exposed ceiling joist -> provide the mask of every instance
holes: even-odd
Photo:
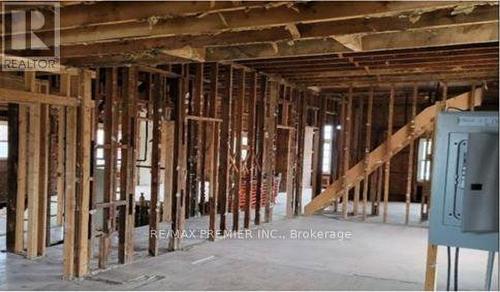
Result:
[[[462,26],[399,32],[383,33],[361,36],[360,41],[363,51],[378,50],[383,50],[403,48],[429,47],[472,43],[476,43],[498,41],[498,22],[493,23],[479,24]],[[338,42],[331,39],[314,39],[310,40],[299,40],[292,43],[288,42],[280,42],[277,51],[270,50],[261,44],[224,47],[207,48],[206,58],[211,61],[224,60],[239,60],[248,59],[281,57],[315,55],[338,52],[347,52],[352,51]]]

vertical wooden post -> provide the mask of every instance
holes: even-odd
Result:
[[[346,175],[349,169],[350,165],[350,145],[351,137],[350,137],[352,125],[352,108],[353,94],[353,90],[352,86],[349,88],[347,104],[345,118],[344,145],[343,176],[343,201],[342,208],[343,218],[346,219],[348,215],[349,193],[350,187],[347,183],[346,179]]]
[[[218,123],[212,123],[210,142],[209,157],[211,157],[210,185],[209,196],[209,239],[214,242],[216,235],[216,220],[217,210],[218,176],[217,174],[219,170],[218,163],[219,130]],[[211,84],[210,93],[210,117],[216,118],[217,114],[217,110],[218,80],[218,73],[219,67],[218,63],[213,63],[211,68],[210,77]]]
[[[295,131],[297,142],[296,160],[295,183],[295,205],[294,207],[295,215],[298,216],[302,214],[302,202],[303,180],[304,164],[303,166],[304,158],[304,136],[305,126],[307,122],[307,112],[306,108],[307,104],[307,96],[304,91],[300,91],[296,100],[296,111],[295,111],[297,123],[296,124],[296,131]]]
[[[165,155],[164,161],[165,166],[164,175],[164,189],[163,212],[163,216],[162,221],[169,222],[172,220],[172,209],[173,187],[174,159],[173,155],[174,151],[175,127],[175,121],[164,121],[162,128],[162,134],[163,138],[162,141],[163,152]]]
[[[61,107],[57,107],[57,167],[56,165],[57,179],[56,185],[57,193],[57,215],[56,220],[57,224],[62,225],[64,221],[63,222],[64,210],[64,195],[65,191],[64,187],[65,183],[64,169],[65,149],[64,141],[65,129],[64,107],[60,106]],[[61,86],[62,84],[62,79],[66,78],[61,76]]]
[[[233,135],[235,142],[235,148],[233,152],[234,162],[233,185],[231,189],[232,199],[232,212],[233,224],[232,231],[239,231],[240,196],[239,192],[241,179],[243,174],[243,168],[241,155],[242,153],[242,131],[244,110],[245,102],[244,104],[245,94],[245,70],[241,68],[238,89],[239,96],[234,100],[234,109],[235,111],[233,117],[234,124]]]
[[[122,150],[120,176],[120,200],[127,202],[120,206],[118,231],[119,233],[118,258],[120,263],[127,263],[132,261],[134,248],[133,239],[135,203],[135,166],[136,142],[137,116],[136,107],[137,77],[137,72],[135,67],[123,68],[121,106],[122,111],[121,122],[121,130],[122,134],[121,139]]]
[[[425,280],[424,289],[426,291],[436,291],[437,268],[437,260],[438,246],[430,243],[428,243],[427,251],[426,268]]]
[[[197,122],[193,121],[193,126],[196,130],[194,139],[195,157],[196,164],[195,171],[195,193],[193,193],[191,198],[192,212],[191,214],[194,215],[198,212],[203,215],[203,205],[205,201],[205,195],[204,188],[205,178],[203,173],[204,165],[203,155],[204,131],[206,122]],[[203,96],[204,67],[202,63],[195,63],[195,76],[193,90],[193,99],[192,99],[194,110],[194,115],[199,116],[203,116],[204,101]]]
[[[219,181],[218,197],[219,201],[218,201],[220,216],[220,231],[223,233],[226,229],[226,219],[227,197],[230,189],[229,180],[230,182],[229,171],[229,158],[231,151],[232,140],[228,138],[224,143],[221,139],[220,148],[220,155],[218,175]],[[225,90],[222,103],[222,110],[221,137],[232,137],[231,123],[232,119],[232,95],[233,73],[233,68],[229,65],[227,68]]]
[[[247,176],[246,184],[245,189],[245,199],[244,222],[244,228],[248,229],[250,225],[251,197],[252,190],[253,180],[255,176],[255,163],[256,155],[255,157],[256,145],[256,128],[257,124],[256,120],[257,92],[257,85],[258,77],[256,72],[251,74],[250,92],[248,106],[249,115],[247,121],[247,134],[248,142],[246,162]]]
[[[28,223],[27,246],[27,257],[31,259],[37,256],[38,240],[39,187],[39,170],[40,154],[39,150],[40,144],[40,126],[41,104],[31,104],[27,107],[29,112],[28,119],[28,143],[29,147],[27,149],[27,187],[28,209]],[[35,72],[25,72],[25,83],[27,88],[34,93],[36,90],[36,77]]]
[[[408,162],[407,180],[406,185],[405,204],[406,202],[405,211],[405,224],[409,224],[410,210],[411,196],[413,177],[414,145],[413,141],[415,132],[415,123],[416,109],[418,93],[418,88],[415,83],[413,90],[413,94],[411,112],[410,131],[408,134],[408,138],[410,141],[409,145]]]
[[[373,101],[373,87],[370,88],[367,107],[366,118],[366,123],[365,146],[364,153],[365,151],[364,171],[365,171],[364,175],[363,196],[362,217],[365,221],[367,214],[368,189],[369,183],[369,175],[370,177],[369,168],[370,162],[369,158],[369,154],[371,150],[371,139],[372,123]]]
[[[256,138],[256,148],[255,152],[256,160],[256,195],[255,212],[254,225],[260,225],[261,220],[261,211],[263,188],[264,188],[263,183],[265,179],[264,165],[265,157],[265,130],[265,123],[267,107],[267,90],[268,84],[267,77],[263,77],[261,80],[260,91],[260,98],[257,104],[257,112],[256,119],[257,117]]]
[[[267,198],[265,207],[264,218],[264,222],[268,223],[272,221],[273,206],[274,204],[273,190],[274,180],[275,154],[275,145],[276,123],[276,111],[278,96],[278,83],[274,81],[270,81],[268,95],[269,93],[268,104],[268,109],[265,121],[265,154],[264,167],[266,183],[265,185]]]
[[[77,134],[76,129],[77,115],[76,108],[72,107],[66,107],[66,119],[65,123],[66,127],[66,141],[65,174],[66,179],[65,183],[65,187],[64,234],[64,255],[63,259],[64,263],[64,277],[67,279],[71,279],[75,274],[75,247],[75,233],[76,187],[76,146]],[[68,82],[68,85],[63,85],[67,89],[69,94],[69,76],[61,79]]]
[[[57,155],[63,154],[62,158],[64,174],[60,174],[65,178],[63,187],[64,193],[61,197],[64,200],[60,201],[58,196],[58,204],[64,204],[64,227],[63,268],[64,279],[71,279],[74,275],[74,263],[75,217],[76,199],[75,195],[76,179],[76,114],[76,109],[72,107],[60,108],[58,123],[59,141],[63,149]],[[60,94],[63,96],[70,96],[70,85],[71,79],[69,74],[61,74],[60,81]],[[58,191],[60,190],[58,186]]]
[[[152,143],[151,166],[151,194],[150,201],[149,224],[149,254],[153,256],[158,255],[159,249],[158,243],[159,239],[159,218],[158,205],[159,185],[160,171],[161,151],[160,147],[161,131],[161,100],[163,97],[164,85],[161,79],[162,77],[157,74],[153,74],[153,95],[152,99],[153,105],[153,118]]]
[[[38,126],[40,127],[39,131],[40,135],[39,147],[39,188],[38,192],[39,194],[38,201],[39,199],[38,212],[38,232],[37,255],[41,256],[45,254],[47,232],[51,232],[47,228],[48,223],[47,216],[47,212],[50,212],[50,208],[48,211],[48,178],[49,146],[49,106],[45,104],[40,104],[40,120]]]
[[[169,248],[171,250],[176,250],[180,248],[183,228],[184,230],[185,210],[186,180],[187,147],[186,118],[186,98],[189,94],[188,79],[189,72],[187,66],[183,64],[181,77],[176,83],[175,87],[171,89],[171,95],[176,97],[175,116],[174,164],[175,166],[173,192],[175,195],[172,202],[172,231],[175,233],[170,237]]]
[[[111,209],[115,207],[110,203],[114,201],[115,191],[116,145],[116,134],[115,130],[116,118],[117,78],[117,68],[105,68],[105,80],[104,113],[103,117],[104,121],[104,179],[103,202],[104,204],[108,203],[109,205],[103,209],[103,233],[100,238],[99,253],[99,268],[103,269],[107,267],[111,241],[113,213]]]
[[[324,140],[326,117],[326,110],[327,102],[325,96],[320,96],[320,104],[318,122],[318,131],[317,144],[314,149],[315,153],[315,174],[314,178],[315,180],[313,194],[312,193],[313,198],[320,194],[322,190],[322,179],[323,175],[322,166],[324,157],[323,156]]]
[[[8,153],[7,180],[8,184],[7,188],[7,217],[6,240],[6,247],[7,251],[12,253],[17,252],[16,241],[19,241],[18,236],[22,238],[24,234],[17,235],[16,231],[17,225],[24,225],[24,216],[19,222],[17,221],[18,217],[17,213],[21,213],[24,215],[24,208],[21,210],[17,209],[18,200],[22,199],[24,205],[24,194],[22,198],[18,198],[18,189],[22,189],[24,186],[18,186],[19,175],[25,175],[18,170],[24,167],[19,165],[20,157],[25,155],[24,153],[20,153],[20,144],[21,140],[25,140],[26,136],[22,136],[18,135],[22,132],[21,126],[25,126],[21,121],[19,106],[18,104],[8,104]]]
[[[88,273],[88,260],[89,210],[90,188],[91,145],[92,133],[92,127],[91,84],[91,72],[87,70],[80,70],[79,75],[80,84],[78,89],[79,97],[81,103],[78,110],[78,124],[77,128],[78,134],[78,143],[77,162],[78,176],[76,224],[77,231],[76,236],[76,252],[77,260],[75,264],[76,272],[76,277],[82,277]]]
[[[392,134],[393,123],[394,107],[394,96],[395,94],[393,85],[391,85],[389,101],[388,122],[387,136],[386,145],[386,152],[387,160],[385,164],[384,171],[385,174],[384,179],[384,199],[383,218],[383,222],[386,223],[388,214],[388,206],[390,187],[390,173],[391,157],[392,155],[391,150],[392,146],[391,142]]]
[[[354,119],[354,130],[353,137],[354,143],[353,148],[351,152],[354,162],[357,163],[360,159],[360,152],[361,144],[360,140],[362,127],[361,126],[363,114],[364,106],[363,99],[359,98],[358,101],[358,105],[355,112]],[[354,190],[353,211],[353,215],[356,216],[358,215],[359,204],[361,187],[361,182],[357,182],[355,185]]]
[[[288,149],[287,158],[287,167],[286,190],[286,212],[287,218],[291,218],[295,215],[294,209],[295,205],[294,198],[294,178],[295,156],[295,130],[290,129],[286,132],[288,132],[288,139],[287,144],[288,142],[287,151]]]

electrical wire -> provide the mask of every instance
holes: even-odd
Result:
[[[451,269],[451,247],[449,246],[447,246],[447,281],[446,290],[449,291],[450,291],[450,287]]]
[[[460,248],[456,247],[455,252],[455,260],[454,277],[454,291],[458,291],[458,271],[459,253],[459,249]]]

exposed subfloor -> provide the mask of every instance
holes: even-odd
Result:
[[[288,220],[277,220],[252,231],[253,238],[241,239],[234,238],[219,240],[214,243],[197,240],[198,244],[192,245],[181,251],[169,253],[162,252],[159,257],[138,256],[134,263],[97,273],[83,280],[61,281],[62,268],[61,246],[49,248],[47,257],[30,262],[18,255],[0,254],[0,289],[77,290],[242,290],[344,290],[348,289],[371,290],[421,290],[423,286],[427,240],[427,228],[398,225],[342,221],[322,215]],[[459,289],[483,289],[487,252],[462,249],[460,255],[459,278]],[[329,239],[303,240],[290,239],[292,230],[306,230],[352,232],[352,239],[336,240]],[[438,289],[445,289],[446,273],[446,249],[439,248]],[[275,239],[265,239],[261,228],[273,232]],[[187,221],[194,226],[207,223],[201,218]],[[498,270],[495,269],[493,288],[498,290]],[[136,234],[143,233],[146,229],[138,228]]]

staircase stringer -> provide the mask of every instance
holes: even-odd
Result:
[[[389,160],[412,142],[434,127],[434,120],[442,104],[440,101],[435,104],[426,108],[415,117],[413,135],[411,135],[412,131],[412,126],[411,122],[401,128],[391,136],[391,148],[389,153],[387,149],[386,141],[369,153],[368,160],[368,164],[364,159],[349,169],[345,176],[345,186],[343,183],[343,178],[337,180],[331,184],[312,200],[309,204],[305,206],[305,215],[311,215],[327,207],[336,199],[341,196],[346,189],[349,190],[364,179],[366,170],[370,175],[379,167]],[[446,100],[445,108],[454,109],[465,110],[469,109],[471,94],[469,91],[453,98]],[[482,88],[475,89],[474,100],[474,106],[480,106],[482,99]]]

